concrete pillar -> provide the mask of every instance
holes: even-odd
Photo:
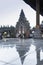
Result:
[[[39,17],[40,9],[40,5],[39,7],[40,3],[39,5],[39,0],[36,0],[36,28],[39,28],[40,20],[40,15]]]
[[[38,50],[37,48],[36,53],[37,61],[37,65],[40,65],[40,49]]]

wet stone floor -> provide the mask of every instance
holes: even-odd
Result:
[[[35,39],[24,39],[12,38],[14,39],[10,38],[11,39],[8,38],[6,39],[4,39],[0,40],[0,65],[36,65],[37,63],[37,55],[36,51],[40,50],[40,61],[43,60],[43,40],[37,39],[39,40]]]

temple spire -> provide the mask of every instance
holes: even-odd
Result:
[[[26,20],[26,19],[23,9],[22,9],[20,14],[19,21]]]

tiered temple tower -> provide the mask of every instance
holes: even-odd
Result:
[[[24,13],[22,9],[20,15],[20,16],[18,21],[16,25],[16,30],[19,37],[21,35],[22,37],[26,36],[24,37],[29,37],[30,31],[30,25],[28,21],[27,21]]]

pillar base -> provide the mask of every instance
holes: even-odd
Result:
[[[38,25],[36,25],[36,28],[39,29],[41,27]]]

